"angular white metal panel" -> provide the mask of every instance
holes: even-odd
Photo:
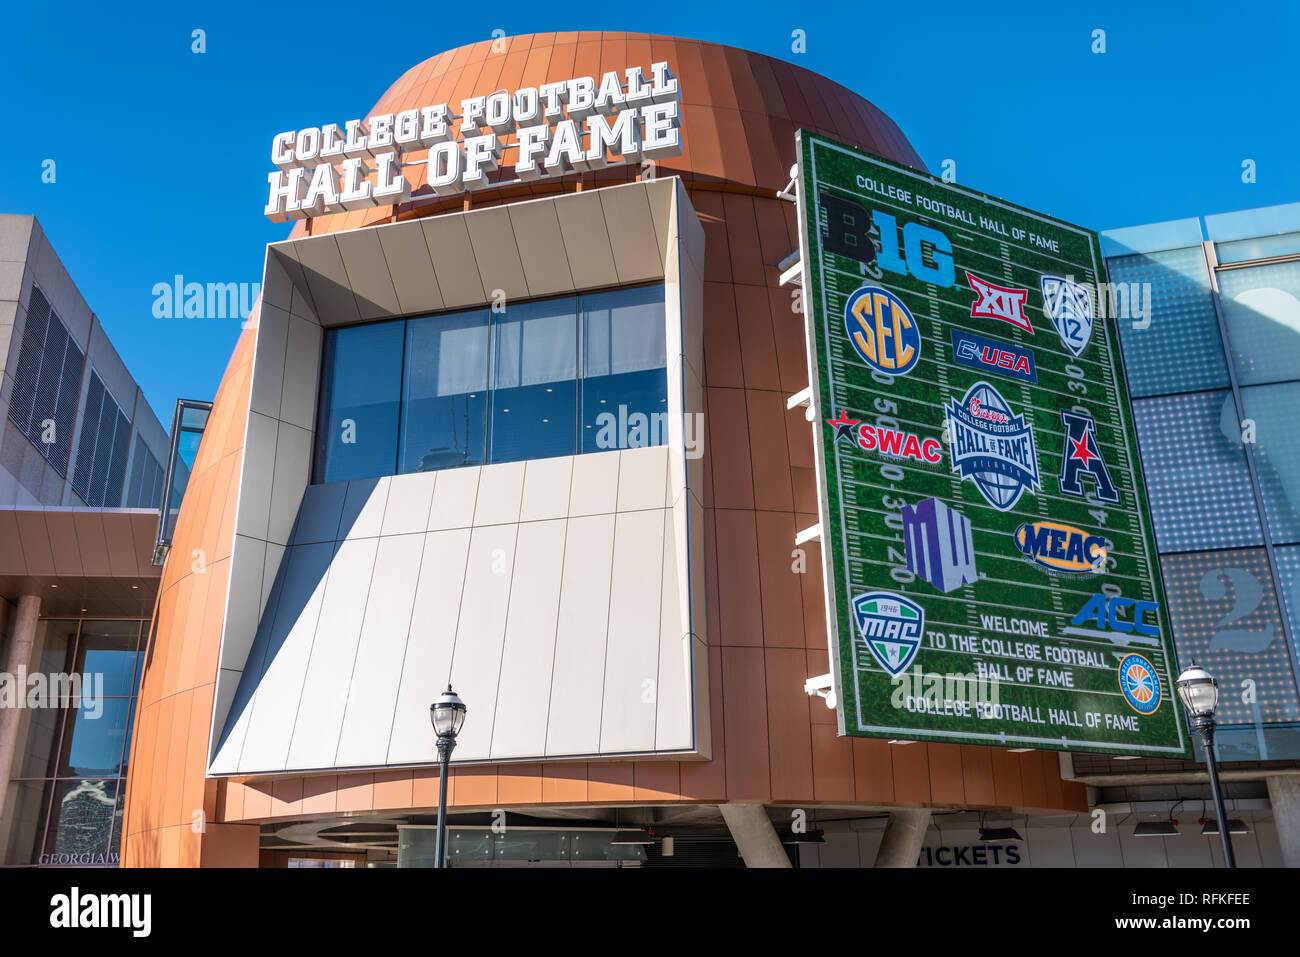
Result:
[[[614,515],[608,514],[569,519],[563,568],[554,663],[547,720],[546,755],[594,754],[599,751],[610,588],[614,542]]]
[[[574,516],[613,513],[616,509],[621,450],[613,450],[604,452],[583,454],[573,458],[572,478],[570,492],[569,515]]]
[[[479,485],[473,516],[473,522],[475,526],[515,523],[519,521],[525,467],[525,463],[521,461],[484,466],[479,473]]]
[[[283,377],[283,394],[278,416],[285,421],[314,432],[316,421],[316,404],[323,336],[322,328],[313,320],[296,316],[290,316]]]
[[[391,478],[386,476],[378,479],[363,479],[349,481],[337,535],[338,540],[349,540],[378,536],[381,532]]]
[[[665,503],[668,468],[668,446],[651,446],[651,447],[620,450],[620,463],[617,498],[617,511],[622,512],[649,509],[662,509]]]
[[[346,481],[308,486],[303,497],[291,544],[306,544],[318,542],[334,542],[338,536],[340,520],[348,487]]]
[[[288,543],[309,477],[313,443],[312,433],[291,423],[279,421],[266,540],[283,545]]]
[[[259,312],[250,405],[252,410],[274,418],[279,416],[283,386],[283,377],[290,318],[288,311],[263,301]]]
[[[377,231],[402,313],[411,314],[443,310],[445,304],[436,280],[420,221],[408,221]]]
[[[392,476],[380,534],[385,536],[418,533],[423,533],[426,529],[438,472],[429,472]]]
[[[409,632],[413,626],[412,612],[424,546],[424,534],[380,537],[375,564],[334,765],[338,766],[369,765],[382,762],[387,753]]]
[[[301,692],[295,701],[296,713],[288,759],[289,767],[308,769],[333,767],[351,682],[379,539],[369,538],[342,542],[334,555]]]
[[[399,315],[400,309],[398,299],[379,240],[378,229],[368,228],[343,231],[334,234],[346,271],[348,282],[354,294],[358,311],[362,319],[384,318]]]
[[[664,509],[647,511],[620,513],[616,517],[612,574],[609,591],[610,613],[606,647],[600,742],[601,753],[653,751],[656,705],[658,694],[658,674]]]
[[[456,528],[466,528],[472,526],[479,483],[479,468],[471,467],[441,471],[436,483],[427,527],[429,531]]]
[[[663,570],[660,583],[660,602],[657,669],[655,740],[655,750],[686,749],[692,744],[691,686],[690,675],[689,639],[680,601],[678,569],[684,561],[678,556],[674,513],[670,510],[663,510]]]
[[[522,501],[519,520],[525,522],[567,517],[574,457],[557,457],[548,459],[533,460],[526,463]]]
[[[514,575],[500,666],[500,678],[492,717],[491,758],[504,759],[538,756],[545,753],[546,727],[542,717],[548,710],[557,631],[556,626],[566,538],[566,519],[520,524],[516,547]]]
[[[465,701],[494,702],[496,696],[509,595],[513,578],[515,545],[518,525],[493,525],[476,528],[472,531],[459,619],[450,673],[457,692]],[[457,756],[463,760],[486,759],[490,751],[491,721],[482,719],[466,723],[457,744]]]
[[[235,533],[266,541],[272,489],[278,421],[256,412],[249,412],[244,451],[245,463],[243,471]],[[260,467],[248,467],[249,460],[259,463]]]
[[[460,612],[471,530],[460,528],[425,533],[420,571],[393,720],[386,761],[391,764],[418,763],[432,760],[434,739],[429,716],[429,705],[446,689]],[[477,718],[479,710],[475,705],[474,712]]]

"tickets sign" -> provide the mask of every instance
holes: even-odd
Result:
[[[817,404],[816,451],[828,633],[841,734],[1165,757],[1186,756],[1189,742],[1173,684],[1172,642],[1114,321],[1105,319],[1097,297],[1106,279],[1097,234],[802,131],[798,137],[800,239],[810,380]]]

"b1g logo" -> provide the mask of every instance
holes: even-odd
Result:
[[[974,318],[992,318],[1007,322],[1023,330],[1032,334],[1033,329],[1029,319],[1023,313],[1028,294],[1028,289],[1002,286],[981,278],[967,271],[966,275],[971,289],[977,293],[978,298],[971,305],[970,316]]]
[[[1044,303],[1044,309],[1056,330],[1063,344],[1077,357],[1086,349],[1094,326],[1094,315],[1092,295],[1088,287],[1063,277],[1043,275],[1040,282]]]
[[[1088,533],[1076,527],[1053,521],[1041,521],[1021,524],[1014,534],[1014,541],[1026,559],[1051,573],[1082,575],[1102,571],[1107,553],[1104,537]]]
[[[907,222],[902,228],[901,246],[896,217],[879,210],[872,210],[852,199],[821,192],[817,200],[825,215],[825,228],[821,235],[823,250],[904,276],[910,275],[921,282],[947,289],[956,283],[951,241],[943,232],[919,222]],[[873,227],[879,232],[879,251],[871,235]]]
[[[954,361],[970,368],[991,372],[1024,382],[1037,383],[1033,352],[1019,347],[953,328],[950,331]]]
[[[1032,428],[1022,415],[1015,414],[1007,402],[990,383],[981,381],[971,386],[961,401],[951,400],[948,411],[951,436],[950,456],[953,471],[960,473],[962,479],[970,479],[987,502],[1000,511],[1012,510],[1024,491],[1034,492],[1041,487]]]
[[[1059,488],[1062,493],[1078,497],[1086,497],[1082,476],[1088,475],[1093,479],[1095,496],[1098,501],[1114,504],[1120,502],[1120,494],[1110,477],[1097,443],[1095,420],[1087,414],[1064,410],[1060,410],[1066,432],[1062,454],[1062,466],[1059,478]]]
[[[902,300],[892,293],[878,286],[869,285],[858,289],[848,299],[845,308],[846,331],[858,355],[874,370],[889,375],[905,375],[913,369],[919,360],[921,352],[921,337],[914,318]]]
[[[924,627],[924,611],[918,604],[905,597],[887,592],[874,592],[854,597],[852,605],[860,636],[874,658],[890,675],[896,676],[906,670],[915,657],[920,646]]]
[[[1149,660],[1140,654],[1128,654],[1121,660],[1118,670],[1118,680],[1121,691],[1126,701],[1133,710],[1142,716],[1151,715],[1157,711],[1162,701],[1162,694],[1158,674],[1155,668]]]

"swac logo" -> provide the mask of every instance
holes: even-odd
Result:
[[[854,614],[861,638],[876,661],[890,674],[896,676],[906,670],[916,656],[924,630],[924,611],[918,604],[903,596],[886,592],[873,592],[855,597],[852,603]]]
[[[1014,534],[1015,543],[1027,560],[1053,573],[1086,574],[1099,571],[1098,563],[1106,557],[1105,538],[1091,534],[1072,526],[1052,521],[1041,521],[1021,524]]]
[[[1120,644],[1135,642],[1158,646],[1159,627],[1158,620],[1153,623],[1146,622],[1146,615],[1157,616],[1159,603],[1097,593],[1093,595],[1072,620],[1070,626],[1063,628],[1063,633],[1111,640]],[[1084,627],[1090,623],[1096,627]]]
[[[951,337],[954,361],[971,368],[990,371],[1019,381],[1037,383],[1033,352],[1019,347],[952,328]]]
[[[1024,314],[1024,308],[1028,293],[1027,289],[1000,286],[966,271],[966,275],[971,289],[976,292],[979,298],[971,305],[970,316],[977,318],[992,318],[1008,322],[1032,334],[1033,329],[1029,320]]]
[[[1133,710],[1144,716],[1155,713],[1161,704],[1162,694],[1158,673],[1150,661],[1140,654],[1128,654],[1121,660],[1118,670],[1118,682],[1124,698]]]
[[[1092,297],[1088,287],[1063,277],[1043,275],[1040,282],[1046,312],[1064,345],[1077,357],[1086,349],[1094,326],[1094,314]]]
[[[867,452],[877,452],[888,457],[909,459],[930,464],[939,464],[942,456],[940,440],[932,438],[922,438],[913,433],[867,424],[861,424],[861,420],[848,420],[845,412],[841,411],[839,418],[826,421],[835,430],[834,437],[836,441],[843,439]]]
[[[863,286],[850,296],[845,307],[846,331],[857,353],[871,368],[888,375],[904,375],[913,369],[919,360],[921,351],[921,336],[912,315],[902,300],[889,291],[877,286]]]
[[[1032,428],[1023,415],[1015,414],[1007,402],[990,383],[981,381],[972,385],[961,400],[950,400],[948,415],[951,437],[950,457],[953,471],[959,472],[963,479],[970,479],[987,502],[1001,512],[1012,509],[1024,491],[1035,491],[1041,487]]]

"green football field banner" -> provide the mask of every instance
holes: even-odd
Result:
[[[1165,757],[1187,756],[1186,728],[1172,681],[1175,662],[1112,308],[1124,291],[1109,289],[1097,234],[803,131],[798,134],[800,243],[811,388],[817,416],[815,441],[829,642],[841,734]]]

